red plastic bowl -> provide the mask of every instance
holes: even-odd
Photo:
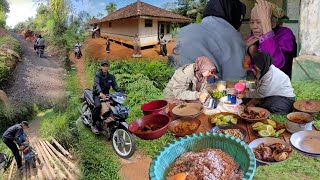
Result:
[[[168,102],[164,100],[155,100],[144,104],[141,106],[141,110],[142,110],[144,115],[155,114],[165,114],[165,111],[168,105]]]
[[[130,132],[134,134],[138,137],[145,140],[150,140],[159,138],[165,134],[167,132],[170,121],[170,119],[167,115],[157,114],[152,114],[144,116],[142,118],[135,120],[131,123],[130,122],[129,128],[128,128]],[[161,126],[161,128],[154,131],[148,132],[137,132],[139,129],[140,128],[144,127],[146,125],[157,125]]]

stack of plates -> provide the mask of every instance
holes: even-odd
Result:
[[[311,130],[308,130],[304,131],[300,131],[296,133],[295,133],[291,136],[290,141],[291,144],[294,148],[296,150],[300,153],[307,156],[318,158],[320,158],[320,133],[319,131]]]

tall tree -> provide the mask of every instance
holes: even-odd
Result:
[[[117,4],[113,2],[111,2],[107,5],[106,5],[105,9],[108,14],[108,15],[116,11],[117,7]]]
[[[0,26],[3,27],[6,25],[6,17],[7,19],[6,13],[8,13],[10,9],[9,8],[9,4],[7,0],[0,0]]]
[[[99,12],[97,15],[97,17],[103,17],[105,15]]]
[[[163,4],[162,3],[162,8],[166,10],[172,11],[176,11],[175,10],[177,7],[177,2],[167,2]]]
[[[10,10],[10,6],[7,0],[0,0],[0,10],[5,11],[3,12],[8,13]]]

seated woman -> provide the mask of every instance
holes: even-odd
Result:
[[[250,58],[257,52],[266,52],[271,55],[274,61],[274,66],[278,68],[288,75],[291,80],[293,58],[297,56],[297,46],[295,37],[292,31],[288,28],[280,26],[282,23],[288,21],[289,19],[285,14],[283,10],[275,5],[264,0],[257,0],[257,3],[251,12],[250,26],[252,33],[246,41],[247,47],[247,51]],[[250,60],[249,65],[252,70],[253,64]]]
[[[256,89],[253,91],[249,91],[244,94],[240,95],[240,96],[248,98],[254,98],[247,103],[248,106],[258,106],[267,109],[272,113],[281,114],[287,114],[293,111],[293,104],[295,100],[295,96],[289,77],[284,73],[273,65],[273,61],[271,56],[267,53],[263,52],[257,52],[253,57],[252,62],[254,67],[253,71],[256,79]]]
[[[205,88],[206,87],[207,79],[214,71],[216,69],[215,66],[209,58],[204,56],[197,58],[195,63],[191,64],[184,65],[184,66],[177,69],[169,82],[164,90],[164,96],[166,100],[170,103],[175,103],[179,104],[185,101],[192,101],[199,100],[203,103],[206,99],[208,95],[208,93]]]

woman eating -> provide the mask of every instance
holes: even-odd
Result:
[[[279,69],[273,65],[273,60],[271,56],[267,53],[263,52],[258,52],[252,57],[253,70],[256,80],[256,89],[253,91],[248,91],[243,95],[242,93],[239,97],[252,98],[247,104],[249,106],[258,106],[267,109],[272,113],[281,114],[287,114],[293,111],[293,104],[295,100],[295,96],[289,77],[283,72]]]
[[[293,59],[297,54],[297,46],[295,37],[292,31],[288,28],[281,26],[283,22],[287,22],[289,19],[285,14],[283,10],[275,5],[271,3],[264,0],[257,0],[257,3],[251,12],[250,26],[252,33],[246,41],[248,55],[251,57],[257,52],[266,52],[271,55],[274,61],[273,65],[281,70],[291,78],[292,70],[292,65]],[[253,66],[252,61],[249,61],[250,70]]]
[[[164,96],[166,100],[170,103],[181,103],[185,101],[192,101],[199,100],[203,103],[206,99],[209,94],[205,89],[207,82],[207,78],[216,70],[215,66],[209,58],[203,56],[196,59],[195,63],[186,65],[177,69],[169,82],[166,87],[164,91]]]

